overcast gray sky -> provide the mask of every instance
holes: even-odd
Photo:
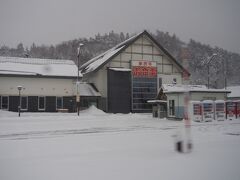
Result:
[[[113,30],[116,32],[127,32],[132,33],[139,32],[145,29],[155,33],[156,29],[167,31],[171,34],[175,33],[182,40],[187,41],[191,38],[203,43],[221,47],[234,52],[240,53],[240,0],[0,0],[0,46],[4,45],[15,47],[21,41],[25,46],[29,46],[34,42],[39,45],[44,44],[49,45],[59,43],[63,41],[81,37],[91,37],[98,33],[107,33]]]

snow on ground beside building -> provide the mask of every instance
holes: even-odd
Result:
[[[67,180],[76,179],[93,180],[97,179],[112,180],[147,180],[171,179],[218,180],[239,180],[240,174],[239,168],[240,166],[240,120],[219,122],[199,123],[193,122],[191,130],[194,149],[192,153],[180,154],[174,151],[174,138],[177,132],[182,130],[183,122],[152,118],[150,114],[107,114],[93,107],[89,109],[81,112],[79,117],[74,113],[22,113],[20,118],[17,113],[0,111],[0,179],[7,180],[17,179],[20,180]]]

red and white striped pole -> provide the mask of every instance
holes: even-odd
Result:
[[[190,55],[188,50],[185,46],[182,50],[181,54],[183,66],[184,67],[183,76],[184,94],[184,113],[183,117],[184,127],[183,131],[181,131],[179,137],[176,142],[176,151],[180,152],[181,153],[186,153],[191,152],[193,145],[192,146],[191,133],[191,120],[189,116],[189,109],[188,111],[189,105],[189,98],[190,100],[188,85],[189,79],[189,75],[188,71],[189,67],[189,63]]]

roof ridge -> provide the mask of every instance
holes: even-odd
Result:
[[[10,57],[0,56],[0,63],[14,63],[31,64],[36,64],[40,65],[53,64],[66,64],[71,65],[75,64],[73,60],[51,59],[35,58],[31,58],[15,57]]]

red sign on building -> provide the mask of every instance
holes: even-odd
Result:
[[[131,65],[133,65],[132,68],[132,73],[133,77],[157,77],[157,71],[156,62],[142,61],[136,61]]]

